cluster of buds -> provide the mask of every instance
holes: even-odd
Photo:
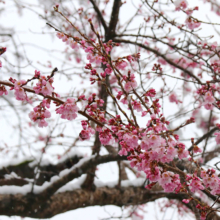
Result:
[[[37,123],[39,127],[45,127],[49,124],[45,121],[46,118],[50,118],[51,117],[51,113],[45,108],[50,108],[50,100],[48,99],[44,99],[40,104],[33,109],[35,111],[31,111],[29,114],[29,116],[32,121]]]
[[[39,82],[35,85],[37,86],[33,87],[34,90],[36,94],[42,93],[40,94],[44,94],[42,95],[46,96],[48,95],[51,96],[54,90],[54,89],[53,85],[52,87],[53,79],[51,76],[47,76],[47,77],[41,75],[39,71],[36,70],[35,73],[35,78],[39,80]]]

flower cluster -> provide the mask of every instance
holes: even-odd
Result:
[[[79,48],[79,46],[76,40],[75,42],[74,40],[70,38],[66,35],[62,33],[58,32],[57,35],[57,37],[63,41],[64,43],[65,41],[67,45],[68,45],[73,49],[78,50]]]
[[[8,93],[8,92],[5,87],[5,86],[0,84],[0,96],[5,95],[9,94]]]
[[[174,190],[178,191],[181,187],[180,179],[178,174],[174,174],[173,172],[168,171],[164,172],[161,176],[161,177],[158,182],[160,183],[160,184],[163,188],[165,192],[174,192]]]
[[[215,97],[214,99],[213,95],[211,91],[209,91],[205,94],[204,99],[204,107],[208,110],[212,110],[213,108],[213,104],[215,101]]]
[[[132,90],[137,88],[137,83],[135,79],[135,75],[134,74],[130,74],[130,72],[128,72],[128,76],[124,75],[123,78],[124,79],[126,83],[125,82],[124,88],[126,92],[130,92]]]
[[[191,30],[192,30],[199,27],[201,24],[198,20],[196,20],[191,17],[187,17],[186,21],[184,22],[186,22],[186,26]]]
[[[205,108],[205,109],[210,110],[212,110],[214,106],[213,104],[214,104],[216,100],[215,99],[214,94],[216,90],[217,92],[217,90],[216,86],[211,84],[207,83],[207,85],[203,85],[202,87],[197,90],[197,94],[202,95],[203,99],[202,104]],[[215,103],[218,104],[218,103],[219,102]]]
[[[173,92],[172,92],[169,97],[169,101],[172,103],[173,102],[177,103],[175,104],[182,103],[180,102],[182,101],[178,100],[177,95]]]
[[[85,140],[89,140],[92,134],[93,135],[95,134],[95,130],[90,126],[89,125],[88,121],[84,121],[85,120],[81,121],[81,122],[83,129],[80,133],[79,136],[80,140],[84,141]]]
[[[96,75],[100,81],[98,73],[97,74],[96,69],[92,68],[92,64],[93,62],[96,66],[99,65],[104,64],[106,67],[104,71],[104,73],[100,73],[101,77],[104,78],[112,72],[112,69],[108,62],[107,63],[108,58],[108,54],[112,49],[112,41],[110,40],[109,42],[105,43],[102,44],[102,49],[101,51],[101,49],[99,43],[96,43],[94,39],[89,40],[91,41],[86,41],[81,39],[77,37],[73,37],[62,33],[57,32],[57,37],[67,44],[73,49],[77,50],[81,47],[87,54],[87,59],[88,59],[90,63],[86,65],[85,69],[90,69],[91,71],[91,75]],[[126,62],[122,61],[120,66],[119,67],[123,66],[122,69],[124,69],[125,68]],[[91,82],[93,83],[97,80],[95,78],[91,78]],[[104,49],[104,54],[102,51]]]
[[[34,89],[35,93],[39,94],[40,93],[44,95],[44,96],[51,95],[52,95],[52,94],[54,90],[53,85],[52,87],[53,80],[54,79],[49,76],[47,78],[44,76],[40,75],[40,72],[36,70],[35,73],[35,78],[38,78],[39,80],[39,81],[33,89]]]
[[[77,106],[74,98],[68,98],[66,102],[56,109],[56,113],[59,114],[61,114],[61,118],[71,120],[75,119],[77,116],[78,108]]]
[[[212,68],[213,69],[215,73],[219,74],[220,72],[220,61],[218,57],[216,56],[214,56],[210,61]],[[212,45],[211,50],[214,50],[215,48],[214,49]],[[216,47],[217,49],[217,46]],[[210,53],[211,55],[211,52]]]
[[[179,11],[182,9],[186,9],[188,5],[188,4],[187,0],[176,0],[174,3],[175,7],[176,5],[176,10]]]
[[[99,137],[100,141],[103,145],[107,145],[112,143],[114,141],[113,138],[112,134],[110,130],[111,129],[105,128],[103,129],[99,129]]]
[[[142,130],[137,130],[134,126],[128,125],[123,128],[123,126],[118,124],[120,121],[120,117],[113,119],[109,120],[109,125],[111,125],[111,130],[114,136],[116,136],[121,148],[119,152],[120,155],[126,155],[130,154],[128,158],[132,167],[137,167],[139,171],[144,171],[151,182],[157,182],[163,187],[166,192],[170,192],[177,191],[182,187],[180,182],[179,175],[166,171],[161,167],[160,168],[159,163],[168,163],[172,161],[177,156],[182,159],[183,158],[187,158],[189,154],[187,150],[185,149],[185,145],[179,142],[178,141],[178,135],[173,134],[174,139],[171,138],[167,139],[157,135],[160,131],[161,132],[167,131],[166,125],[169,124],[162,115],[158,118],[156,114],[152,114],[150,119],[147,124],[147,130],[140,132]],[[112,135],[107,128],[104,132],[100,132],[100,139],[103,144],[108,144],[112,138]],[[151,89],[146,95],[151,96],[155,96],[154,90]],[[148,187],[150,187],[151,183]]]
[[[189,186],[190,190],[193,192],[199,191],[200,190],[204,190],[204,187],[201,180],[196,175],[190,176],[192,175],[187,175],[186,181],[187,180],[189,183],[190,181]]]
[[[216,136],[215,140],[217,144],[220,144],[220,132],[217,132],[213,134]]]
[[[201,172],[201,177],[203,180],[203,182],[206,188],[210,188],[211,189],[211,193],[214,195],[220,194],[220,180],[214,169],[208,169],[207,171],[203,170]]]
[[[46,118],[50,118],[51,117],[51,113],[45,108],[50,108],[50,100],[48,99],[44,99],[39,105],[34,108],[34,111],[31,111],[29,114],[29,116],[32,121],[37,123],[39,127],[45,127],[49,124],[45,121]]]
[[[22,87],[27,84],[27,81],[25,80],[18,80],[18,81],[14,79],[10,78],[9,81],[11,81],[14,85],[14,87],[11,87],[11,90],[15,90],[15,97],[17,100],[24,101],[30,101],[26,93],[24,88]]]
[[[140,102],[135,100],[132,102],[133,109],[136,110],[138,111],[136,112],[142,112],[143,110]]]

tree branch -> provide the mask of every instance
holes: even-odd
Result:
[[[28,183],[22,178],[26,178],[33,179],[35,174],[34,170],[35,170],[36,166],[30,166],[30,163],[33,162],[32,160],[30,161],[24,161],[24,162],[17,165],[12,166],[4,167],[0,170],[0,185],[11,185],[16,185],[20,186]],[[73,156],[55,165],[49,164],[44,166],[40,166],[39,169],[39,176],[37,180],[36,181],[36,185],[41,185],[46,181],[50,181],[51,177],[52,177],[59,174],[62,170],[71,168],[74,165],[79,162],[79,160],[83,157],[80,157],[76,155]],[[4,179],[4,175],[12,173],[12,172],[16,173],[20,178],[20,179],[15,178],[8,180]]]
[[[102,127],[104,126],[103,124],[94,118],[93,118],[85,112],[83,111],[78,111],[78,113],[84,116],[90,120],[94,122],[98,125]],[[60,104],[64,104],[65,102],[58,98],[52,96],[46,95],[48,96],[45,96],[42,94],[40,93],[36,95],[38,95],[43,96],[45,98],[47,98],[56,102]],[[1,84],[3,85],[11,87],[14,87],[14,84],[10,82],[6,81],[4,81],[0,80],[0,86]],[[32,93],[37,94],[35,92],[31,87],[25,86],[21,87],[26,91],[30,93]]]
[[[92,4],[94,9],[98,16],[98,18],[99,18],[102,25],[105,31],[105,34],[107,32],[108,28],[104,19],[102,15],[102,14],[94,1],[95,0],[90,0],[91,4]]]
[[[126,160],[128,158],[125,156],[116,155],[112,154],[108,154],[110,155],[98,156],[94,157],[84,162],[85,158],[80,161],[79,162],[79,163],[74,166],[71,171],[56,181],[54,182],[42,192],[38,196],[42,199],[48,198],[54,194],[58,189],[70,181],[81,176],[83,174],[87,172],[91,167],[101,164],[109,162],[116,161]]]
[[[111,17],[108,30],[106,33],[106,41],[108,41],[114,38],[117,24],[118,23],[119,13],[120,8],[122,3],[121,4],[121,0],[115,0],[113,4],[112,10]]]
[[[163,54],[160,53],[156,50],[140,43],[127,40],[123,39],[114,39],[114,42],[125,43],[132,44],[140,47],[152,52],[153,53],[158,56],[164,58],[162,59],[166,60],[166,62],[175,67],[181,70],[189,75],[193,78],[200,84],[202,85],[203,84],[200,79],[191,72],[188,70],[180,66],[176,63],[169,59]]]
[[[201,137],[195,142],[195,145],[197,145],[205,139],[211,135],[216,131],[220,129],[217,127],[215,127]],[[192,146],[187,150],[191,151],[193,148],[193,146]]]
[[[60,213],[63,213],[67,211],[85,207],[98,205],[102,206],[107,205],[115,205],[120,207],[128,205],[136,205],[145,203],[156,200],[160,198],[176,199],[181,200],[186,198],[184,194],[180,194],[160,192],[154,192],[146,190],[143,186],[141,187],[130,186],[130,187],[113,188],[105,187],[98,188],[93,192],[80,189],[68,192],[60,193],[54,195],[48,199],[44,200],[43,203],[38,200],[36,196],[32,198],[33,200],[31,205],[30,203],[31,199],[26,196],[22,196],[21,194],[15,195],[0,195],[0,215],[5,215],[9,216],[13,215],[17,215],[25,217],[42,218],[50,218]]]

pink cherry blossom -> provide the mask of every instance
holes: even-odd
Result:
[[[95,133],[95,130],[91,128],[87,128],[89,129],[83,130],[81,131],[79,135],[80,139],[80,140],[84,141],[85,140],[89,140],[91,136],[91,135]]]
[[[49,124],[45,121],[45,118],[49,118],[51,117],[51,113],[46,109],[45,104],[42,104],[42,101],[39,105],[34,108],[34,111],[31,111],[29,114],[29,116],[32,121],[37,123],[39,127],[45,127]]]
[[[129,92],[137,87],[137,83],[135,80],[131,82],[130,81],[126,83],[124,87],[126,92]]]
[[[68,98],[67,101],[58,108],[56,109],[56,113],[59,114],[61,114],[61,118],[63,119],[72,120],[76,118],[77,116],[78,108],[75,102],[75,99],[73,98]]]
[[[169,171],[165,171],[167,172],[164,172],[158,182],[159,182],[162,187],[163,187],[165,192],[173,192],[178,186],[179,188],[180,182],[179,175]]]
[[[213,134],[216,136],[215,140],[217,144],[220,144],[220,132],[217,132]]]
[[[134,74],[130,74],[132,75],[129,75],[129,77],[124,76],[123,78],[126,80],[127,80],[125,84],[124,88],[126,92],[130,92],[132,90],[137,88],[137,83],[135,79],[135,75]]]
[[[152,89],[152,88],[148,90],[145,94],[145,96],[154,97],[155,97],[156,93],[155,89]]]
[[[141,104],[141,103],[135,100],[132,102],[132,103],[134,110],[137,110],[137,112],[143,111]]]
[[[180,159],[187,158],[189,154],[189,152],[187,150],[180,148],[178,150],[178,158]]]
[[[201,153],[202,152],[202,148],[201,150],[196,144],[193,149],[193,152],[196,153]]]
[[[206,93],[204,97],[204,107],[208,110],[212,110],[214,106],[213,105],[214,101],[215,103],[215,99],[211,91],[210,91],[206,92]]]
[[[172,161],[177,154],[177,149],[171,146],[170,145],[167,149],[167,156],[166,156],[168,160]]]
[[[95,130],[89,126],[88,122],[83,120],[82,122],[81,120],[81,122],[83,129],[80,133],[79,136],[80,140],[84,141],[85,140],[89,140],[92,134],[93,135],[95,134]]]
[[[211,193],[214,195],[219,194],[220,192],[220,180],[214,169],[208,169],[207,171],[203,170],[201,172],[201,177],[203,180],[203,182],[206,187],[211,189]]]
[[[127,62],[123,61],[118,62],[116,63],[116,67],[121,70],[125,70],[125,69],[127,66],[128,65]]]
[[[174,101],[177,105],[179,102],[182,102],[178,100],[177,95],[173,92],[172,92],[169,97],[169,101],[173,103]]]
[[[191,30],[192,30],[199,27],[201,24],[201,23],[196,20],[195,20],[190,17],[188,17],[185,22],[186,22],[186,26]]]
[[[36,85],[37,86],[33,87],[34,91],[38,94],[41,93],[45,96],[49,95],[53,95],[52,94],[54,90],[54,88],[52,86],[53,80],[52,78],[46,79],[46,77],[44,76],[40,76],[39,81]]]
[[[21,86],[26,84],[26,81],[24,80],[17,80],[19,81],[15,81],[14,84],[15,96],[17,100],[24,101],[24,100],[28,101],[28,98],[26,93],[24,89],[24,88],[21,87]]]
[[[19,89],[21,86],[26,84],[26,80],[17,80],[19,81],[15,81],[14,85],[14,89]]]
[[[146,174],[146,178],[147,178],[152,182],[157,182],[160,178],[160,173],[161,173],[158,167],[153,168],[155,169],[148,168],[144,171]]]
[[[149,137],[145,136],[145,138],[144,136],[141,143],[141,147],[146,150],[150,148],[153,148],[154,149],[164,144],[165,143],[164,139],[157,135],[152,135]]]
[[[22,101],[27,99],[27,96],[23,88],[20,87],[19,89],[18,86],[15,90],[15,96],[17,100],[21,100]]]
[[[0,96],[4,95],[8,95],[8,91],[6,89],[4,85],[0,85]]]
[[[191,181],[190,185],[188,186],[190,186],[190,190],[193,192],[200,190],[203,190],[204,188],[204,186],[203,186],[201,181],[198,177],[194,176]]]
[[[210,110],[212,110],[214,106],[211,104],[209,103],[204,105],[205,109]]]
[[[138,146],[138,139],[137,135],[134,135],[126,133],[123,137],[123,138],[126,143],[130,148],[134,148]]]
[[[176,0],[174,3],[175,7],[176,5],[176,10],[179,11],[181,9],[186,9],[188,5],[188,4],[187,0]]]
[[[109,129],[104,129],[104,130],[99,132],[99,136],[100,142],[104,145],[110,144],[111,141],[113,141],[113,138],[111,133]]]
[[[125,148],[123,148],[117,153],[121,156],[123,156],[123,155],[127,156],[128,152]]]
[[[105,73],[106,75],[110,75],[112,73],[112,69],[109,64],[107,64],[107,68],[105,68]]]
[[[202,220],[206,220],[207,213],[205,212],[201,212],[200,219]]]
[[[205,94],[204,98],[205,102],[205,104],[210,103],[211,104],[215,102],[215,97],[214,99],[213,95],[211,91],[209,91]]]

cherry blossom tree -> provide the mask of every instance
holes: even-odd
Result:
[[[143,209],[153,202],[160,205],[160,213],[166,212],[169,207],[173,207],[181,219],[219,219],[220,189],[219,157],[220,147],[220,124],[218,118],[220,106],[220,48],[218,40],[220,33],[219,26],[220,4],[217,0],[190,2],[186,0],[149,0],[125,1],[119,0],[45,1],[0,1],[2,21],[13,14],[15,20],[30,23],[29,29],[24,32],[6,22],[2,22],[0,37],[1,48],[0,53],[0,94],[1,122],[0,211],[0,215],[39,218],[49,218],[58,214],[84,207],[114,205],[128,209],[126,216],[111,216],[107,219],[123,218],[132,219],[144,219]],[[103,172],[107,172],[112,161],[117,169],[112,182],[106,181]],[[35,30],[35,18],[40,22],[40,33]],[[213,16],[203,16],[208,10]]]

